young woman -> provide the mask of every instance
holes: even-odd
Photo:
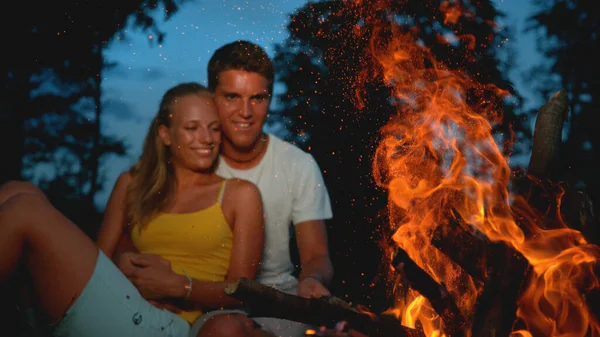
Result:
[[[225,180],[214,173],[220,140],[220,127],[212,96],[202,85],[186,82],[173,88],[164,95],[157,114],[150,127],[139,162],[128,172],[119,177],[109,201],[97,245],[51,205],[42,193],[31,184],[12,182],[0,187],[0,282],[7,280],[21,263],[31,278],[40,307],[52,323],[53,334],[62,336],[189,336],[191,323],[205,310],[218,307],[235,307],[241,304],[223,294],[223,286],[240,277],[254,278],[261,256],[264,230],[262,205],[259,192],[253,184],[242,180]],[[255,333],[252,322],[241,315],[229,314],[204,325],[198,335],[221,334],[244,336]],[[118,269],[109,259],[124,231],[129,231],[139,253],[122,254]]]

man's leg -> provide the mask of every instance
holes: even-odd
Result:
[[[273,334],[262,329],[242,311],[238,310],[215,310],[207,313],[202,316],[192,325],[190,337],[224,337],[228,336],[233,337],[276,337]]]

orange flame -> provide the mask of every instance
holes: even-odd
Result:
[[[440,9],[445,15],[444,24],[456,24],[461,16],[464,14],[464,10],[460,5],[455,3],[453,4],[447,1],[441,4]]]
[[[513,331],[513,336],[600,336],[600,325],[591,317],[583,292],[599,286],[593,270],[600,257],[600,247],[588,244],[580,233],[564,225],[560,228],[544,229],[536,222],[535,213],[523,198],[510,192],[508,188],[512,172],[492,132],[492,126],[501,121],[501,113],[497,107],[508,94],[503,90],[479,83],[460,71],[452,71],[435,60],[430,51],[417,43],[415,38],[393,22],[367,16],[365,25],[372,25],[369,53],[387,85],[391,88],[399,112],[382,129],[383,138],[376,151],[373,166],[374,177],[378,184],[388,190],[391,225],[397,229],[393,236],[395,243],[407,252],[416,263],[439,283],[444,282],[465,317],[472,317],[475,303],[482,289],[463,269],[431,245],[431,236],[438,226],[446,226],[450,223],[449,216],[455,212],[468,224],[494,242],[502,242],[523,255],[532,268],[527,287],[519,299],[517,315],[527,328]],[[406,296],[397,300],[396,306],[388,312],[396,314],[408,328],[420,325],[427,336],[444,336],[442,320],[425,298],[415,291],[409,290]],[[442,9],[446,14],[446,22],[455,23],[464,12],[462,8],[445,3]],[[366,81],[373,77],[373,69],[364,69],[359,80]],[[474,94],[478,97],[478,102],[467,104],[467,96]],[[528,217],[515,221],[515,208]],[[380,31],[391,33],[391,38],[382,40]],[[356,92],[359,103],[363,94]],[[503,146],[512,146],[508,140]]]

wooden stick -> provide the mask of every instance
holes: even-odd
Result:
[[[319,298],[305,298],[285,293],[257,282],[243,278],[225,288],[225,293],[241,301],[245,304],[249,317],[271,317],[290,320],[316,326],[333,326],[337,323],[343,321],[348,322],[351,328],[372,337],[396,336],[401,337],[425,337],[422,331],[405,327],[401,325],[399,320],[389,315],[377,315],[364,311],[360,311],[347,303],[335,297]]]

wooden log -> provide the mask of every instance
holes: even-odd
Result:
[[[558,208],[556,195],[560,194],[561,198],[559,211],[569,227],[578,230],[583,234],[587,241],[596,244],[600,244],[600,221],[594,213],[593,205],[589,196],[583,192],[577,190],[567,183],[562,182],[557,188],[555,167],[559,159],[559,150],[561,143],[563,124],[568,115],[569,103],[567,92],[563,89],[553,95],[539,110],[535,125],[532,149],[532,153],[527,171],[528,175],[533,175],[532,181],[524,184],[527,188],[528,202],[540,211],[546,213],[550,210]],[[545,219],[551,222],[555,219]],[[554,216],[557,212],[551,212]]]
[[[462,219],[457,212],[452,212],[448,226],[438,226],[432,238],[432,245],[443,253],[469,274],[476,283],[484,285],[472,311],[471,327],[472,335],[481,337],[492,336],[508,336],[513,322],[516,317],[516,306],[521,286],[528,264],[525,258],[515,250],[503,243],[492,242],[484,235]],[[455,244],[460,241],[460,245]]]
[[[556,173],[554,168],[558,161],[560,145],[561,145],[563,124],[568,115],[569,105],[568,97],[566,91],[563,89],[556,93],[538,110],[538,114],[535,125],[532,149],[528,170],[529,173],[541,178],[546,178],[551,177]]]
[[[395,255],[392,261],[392,265],[398,272],[402,271],[411,287],[428,299],[432,307],[441,317],[443,324],[443,329],[447,336],[452,337],[456,337],[465,335],[466,319],[463,315],[450,294],[447,290],[444,284],[439,284],[426,272],[415,263],[403,249],[397,247]]]
[[[474,309],[471,332],[471,336],[506,336],[510,335],[516,316],[517,300],[527,274],[531,272],[531,268],[525,258],[513,249],[501,243],[493,243],[473,229],[454,213],[450,225],[445,228],[438,227],[432,238],[432,244],[460,266],[475,280],[483,282],[484,287]],[[547,207],[557,207],[555,196],[546,188],[552,184],[549,179],[555,176],[561,141],[563,123],[568,111],[568,99],[565,91],[561,90],[554,95],[540,110],[536,125],[533,150],[528,171],[529,177],[534,177],[538,184],[534,193],[531,192],[531,182],[515,181],[522,192],[529,188],[529,193],[521,193],[538,209],[546,209],[540,214],[549,214]],[[562,205],[564,218],[575,218],[577,223],[570,227],[583,231],[589,242],[596,242],[600,228],[588,198],[580,192],[572,189],[565,189]],[[435,294],[437,287],[429,282],[412,282],[413,289],[419,286]],[[585,297],[592,308],[597,307],[598,292],[591,292]],[[552,227],[557,224],[545,223],[547,219],[540,219],[535,225]],[[517,223],[528,218],[519,214],[520,209],[515,209]],[[527,232],[529,226],[521,226]]]
[[[458,218],[450,222],[446,235],[435,231],[432,241],[433,245],[457,264],[477,282],[483,285],[483,289],[478,297],[473,311],[472,328],[472,336],[484,337],[489,336],[509,336],[510,328],[515,318],[517,300],[520,292],[521,284],[528,266],[526,259],[519,253],[502,243],[493,243],[479,233],[471,234],[477,230],[466,231],[464,224],[460,225],[462,219]],[[460,241],[460,245],[455,244]]]
[[[521,254],[517,253],[510,247],[503,245],[496,245],[494,251],[495,260],[488,261],[489,267],[483,290],[477,299],[474,310],[472,330],[472,336],[490,337],[497,336],[509,336],[512,330],[512,325],[516,318],[517,305],[517,301],[522,290],[523,282],[530,271],[530,267],[526,260]]]
[[[290,320],[316,326],[334,326],[337,322],[347,321],[352,329],[372,337],[396,336],[401,337],[425,337],[422,331],[402,326],[399,320],[389,315],[377,315],[363,310],[359,310],[340,299],[334,297],[318,298],[305,298],[285,293],[251,280],[244,278],[226,287],[225,293],[243,302],[250,317],[271,317]]]
[[[587,241],[600,246],[600,221],[594,212],[594,206],[590,197],[582,191],[577,190],[567,183],[560,183],[561,186],[564,191],[561,198],[560,209],[562,219],[566,222],[569,227],[580,231]]]
[[[559,149],[561,142],[563,124],[568,115],[569,103],[566,91],[562,89],[551,97],[545,105],[540,108],[535,125],[532,152],[527,174],[532,175],[540,180],[531,178],[525,183],[521,184],[530,190],[527,190],[528,202],[532,205],[542,214],[546,214],[543,220],[545,228],[552,228],[563,227],[563,220],[567,226],[581,232],[586,241],[592,244],[600,245],[600,220],[594,212],[594,206],[589,196],[585,193],[574,188],[571,184],[564,182],[556,183],[557,178],[554,171],[556,165],[559,160]],[[600,311],[600,291],[596,288],[586,294],[587,300],[592,310],[591,314],[598,319],[595,313]]]
[[[487,279],[487,263],[491,243],[484,235],[471,226],[467,224],[457,212],[452,212],[448,224],[444,226],[439,226],[435,229],[432,237],[431,244],[462,268],[466,272],[476,281],[483,282]],[[455,244],[460,241],[460,245]]]

